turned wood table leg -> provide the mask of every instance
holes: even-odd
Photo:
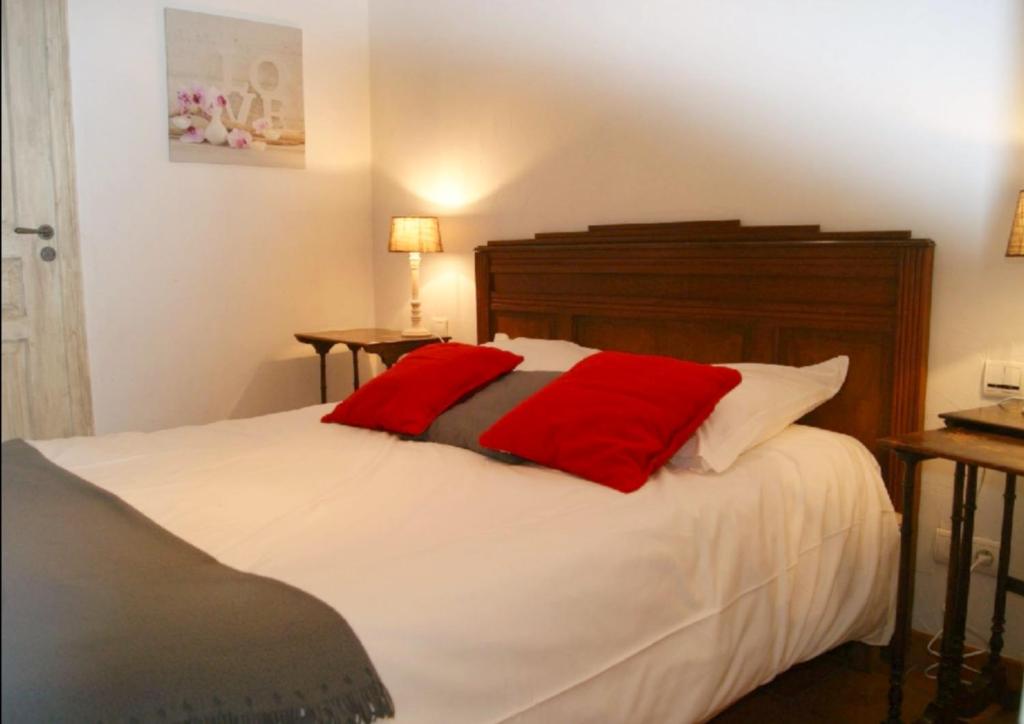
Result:
[[[900,533],[900,551],[896,619],[895,628],[891,644],[891,660],[888,716],[884,724],[902,724],[903,681],[910,634],[913,599],[915,543],[914,516],[916,497],[916,472],[921,459],[917,456],[900,454],[904,466],[903,489],[903,514]]]
[[[990,652],[986,669],[992,669],[1000,664],[1001,653],[1004,643],[1006,597],[1012,539],[1014,510],[1016,493],[1016,475],[1007,473],[1004,494],[1004,505],[997,575],[997,581],[991,631]]]
[[[332,342],[316,342],[312,343],[319,358],[320,376],[320,403],[327,403],[326,358],[328,353],[335,344]]]
[[[967,466],[967,477],[965,485],[963,465],[958,463],[955,477],[949,569],[940,664],[938,676],[938,690],[936,698],[928,707],[923,720],[927,722],[952,722],[956,720],[956,707],[961,686],[961,674],[973,550],[973,534],[977,484],[977,466]]]
[[[359,358],[359,347],[357,346],[347,345],[352,357],[353,379],[353,391],[360,389]]]
[[[1002,702],[1008,691],[1005,667],[1001,658],[1004,641],[1006,606],[1006,598],[1008,590],[1010,551],[1012,544],[1013,521],[1016,493],[1016,475],[1007,472],[1005,486],[999,557],[997,565],[995,598],[991,623],[991,635],[989,643],[989,654],[981,673],[974,682],[966,698],[965,707],[961,709],[960,714],[975,715],[991,703]]]
[[[936,700],[929,705],[925,721],[937,721],[936,717],[949,708],[951,701],[951,694],[947,687],[951,641],[953,637],[954,622],[956,618],[957,595],[962,537],[965,474],[966,466],[962,463],[957,463],[955,469],[954,488],[951,512],[951,532],[948,563],[943,625],[943,635],[940,650],[941,661],[937,679],[938,690]]]
[[[320,402],[322,404],[327,402],[326,361],[326,352],[322,353],[319,353],[320,381]]]

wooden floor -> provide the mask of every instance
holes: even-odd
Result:
[[[830,653],[795,667],[752,693],[712,720],[710,724],[750,724],[764,722],[771,724],[796,724],[828,722],[834,724],[879,724],[887,713],[888,667],[876,657],[864,671],[852,665],[846,651]],[[904,691],[904,720],[912,723],[934,696],[935,682],[925,677],[923,669],[936,660],[926,653],[924,640],[916,637],[909,661],[908,674]],[[991,724],[1012,724],[1018,721],[1018,713],[993,707],[970,721]],[[1018,672],[1017,690],[1020,684]]]

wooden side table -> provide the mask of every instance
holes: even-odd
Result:
[[[879,441],[895,452],[904,463],[903,504],[896,624],[892,645],[888,724],[902,722],[902,686],[913,602],[917,501],[917,473],[920,462],[937,458],[950,460],[956,463],[951,523],[951,537],[941,655],[936,696],[918,722],[955,722],[961,717],[975,715],[993,702],[1003,702],[1008,696],[1006,672],[1001,658],[1007,591],[1024,596],[1024,581],[1009,576],[1010,551],[1017,475],[1024,475],[1024,420],[1018,410],[1006,411],[986,409],[947,414],[945,429],[907,433]],[[964,645],[979,467],[1005,473],[1004,502],[996,590],[988,657],[982,673],[968,689],[960,684]],[[971,417],[980,417],[985,424],[973,424]]]
[[[295,338],[300,342],[312,345],[320,359],[320,389],[321,403],[327,402],[326,357],[330,350],[337,344],[343,344],[352,352],[354,390],[360,387],[358,361],[358,352],[363,349],[367,353],[380,355],[385,367],[389,368],[403,355],[425,345],[449,341],[451,337],[403,337],[399,331],[379,328],[364,328],[362,329],[336,330],[295,334]]]

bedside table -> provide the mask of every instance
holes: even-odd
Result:
[[[353,389],[358,389],[360,385],[358,362],[358,354],[359,350],[380,356],[385,366],[389,368],[403,355],[427,344],[450,341],[451,337],[402,337],[400,331],[380,328],[365,328],[361,329],[337,330],[294,334],[295,338],[300,342],[312,345],[320,359],[320,389],[321,403],[327,402],[326,365],[326,355],[337,344],[343,344],[351,351],[353,363]]]
[[[896,623],[892,646],[888,723],[901,723],[902,685],[913,603],[914,559],[916,550],[917,476],[919,463],[931,459],[946,459],[955,462],[950,548],[940,664],[936,697],[918,722],[955,722],[959,717],[975,715],[991,703],[1008,698],[1006,671],[1001,659],[1007,591],[1024,596],[1024,581],[1008,575],[1017,475],[1024,475],[1024,419],[1017,404],[1007,411],[997,406],[944,414],[946,428],[908,433],[880,440],[881,445],[894,451],[904,464],[903,503]],[[966,689],[960,682],[965,634],[979,467],[1005,473],[1004,505],[989,653],[981,675]]]

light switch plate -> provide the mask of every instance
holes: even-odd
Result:
[[[987,397],[998,397],[1002,398],[1020,395],[1024,384],[1024,362],[993,360],[986,360],[983,376],[982,394]]]

